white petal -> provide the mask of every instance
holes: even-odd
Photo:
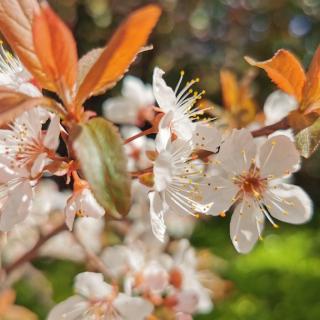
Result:
[[[166,232],[166,228],[164,220],[164,214],[168,211],[168,207],[166,205],[162,200],[159,193],[157,192],[150,192],[148,196],[150,201],[150,212],[151,224],[152,230],[155,236],[159,241],[164,242],[164,237]]]
[[[33,191],[29,181],[26,181],[19,184],[13,189],[8,192],[8,197],[2,207],[0,211],[0,231],[9,231],[13,228],[15,224],[22,222],[28,215],[30,213],[33,195]]]
[[[193,320],[193,317],[189,314],[184,313],[180,312],[178,312],[175,316],[175,320]]]
[[[268,125],[275,123],[279,121],[289,114],[288,113],[298,108],[298,104],[295,98],[279,90],[277,90],[269,95],[266,100],[264,106],[264,113],[266,118],[265,122],[267,126]]]
[[[310,198],[303,189],[297,186],[289,184],[281,183],[276,185],[274,189],[267,192],[264,198],[264,201],[271,215],[277,219],[288,223],[295,224],[301,224],[306,222],[310,220],[312,216],[313,210],[312,202]]]
[[[194,291],[188,290],[186,290],[181,292],[176,295],[177,301],[177,305],[173,308],[178,312],[182,312],[188,314],[192,314],[196,312],[199,300],[197,295]]]
[[[258,154],[258,165],[260,169],[261,176],[266,177],[271,176],[275,178],[282,177],[296,171],[300,161],[300,157],[299,153],[296,148],[294,143],[286,136],[282,135],[278,135],[268,139],[259,149]]]
[[[126,320],[143,320],[145,319],[152,313],[153,309],[153,305],[149,302],[141,298],[134,297],[130,297],[124,294],[119,294],[117,298],[114,300],[113,305],[117,310],[123,318],[121,319]]]
[[[260,210],[253,201],[240,202],[235,209],[231,219],[230,228],[230,235],[234,246],[238,252],[243,253],[247,253],[252,250],[259,237],[259,233],[263,228],[264,222],[264,218]]]
[[[172,182],[173,172],[173,165],[172,161],[173,161],[172,157],[170,153],[166,151],[162,151],[158,156],[155,161],[153,170],[154,174],[154,187],[156,191],[160,192],[166,189],[171,182]]]
[[[139,105],[136,104],[136,102],[123,97],[117,97],[115,98],[111,98],[107,100],[103,103],[103,112],[104,116],[114,123],[123,124],[135,124],[137,120],[139,108]]]
[[[72,296],[66,300],[56,305],[50,312],[48,316],[47,320],[76,320],[81,319],[81,317],[89,307],[89,303],[82,298],[78,296]]]
[[[211,151],[215,153],[217,152],[222,138],[220,133],[217,128],[209,126],[205,126],[200,124],[197,124],[195,130],[193,134],[193,140],[194,148],[197,149],[201,149]]]
[[[221,146],[220,150],[216,158],[221,164],[221,165],[228,173],[241,174],[249,169],[251,165],[253,159],[255,159],[256,153],[256,145],[252,136],[250,132],[246,129],[239,130],[233,130],[231,134],[225,141]]]
[[[65,209],[66,220],[66,224],[70,231],[73,229],[73,226],[77,210],[78,210],[77,207],[75,200],[75,199],[73,196],[68,199]]]
[[[79,195],[81,206],[80,204],[80,208],[84,216],[95,218],[100,218],[105,215],[105,210],[100,206],[89,189],[85,188],[81,193],[80,197]]]
[[[31,177],[34,178],[38,176],[41,173],[48,162],[47,153],[42,153],[38,155],[38,156],[35,160],[32,166],[31,171]]]
[[[169,283],[169,276],[167,271],[159,262],[155,261],[154,261],[150,263],[144,268],[142,275],[143,275],[143,281],[141,285],[141,286],[144,290],[142,291],[150,291],[154,293],[158,293],[160,294],[168,287]]]
[[[135,103],[141,107],[145,107],[150,106],[155,103],[154,102],[154,98],[152,90],[152,87],[149,85],[145,85],[139,78],[132,76],[126,76],[123,81],[122,94],[123,96],[132,101],[137,102]]]
[[[214,215],[218,215],[228,210],[234,202],[236,196],[240,189],[233,183],[231,181],[220,176],[215,176],[203,182],[207,183],[207,187],[204,189],[204,193],[205,201],[209,203],[214,202],[207,214]]]
[[[60,119],[58,116],[54,116],[51,120],[47,131],[44,140],[44,146],[49,149],[54,151],[58,148],[59,144],[60,132]]]
[[[174,91],[168,86],[167,85],[163,78],[163,76],[165,72],[159,68],[157,66],[154,70],[153,77],[153,92],[156,100],[160,108],[165,112],[176,109],[176,97]]]
[[[75,283],[74,288],[76,293],[87,298],[91,300],[108,298],[113,294],[113,289],[111,285],[107,284],[104,280],[103,275],[99,273],[89,272],[84,272],[77,275],[75,279]]]
[[[168,149],[168,148],[171,143],[171,133],[170,128],[161,128],[158,133],[156,137],[155,143],[156,149],[159,152],[163,151]]]

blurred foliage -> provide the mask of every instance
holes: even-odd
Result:
[[[158,65],[168,72],[167,76],[169,83],[175,83],[180,69],[184,69],[188,77],[201,77],[201,87],[207,91],[207,97],[221,104],[221,97],[219,79],[219,70],[224,66],[231,68],[240,76],[250,68],[243,59],[243,55],[249,55],[261,60],[269,58],[279,48],[291,49],[302,61],[307,66],[319,42],[320,36],[320,0],[187,0],[158,0],[164,10],[160,23],[149,41],[154,45],[154,50],[141,54],[129,72],[141,78],[146,82],[151,82],[153,66]],[[193,243],[200,247],[209,247],[213,252],[227,260],[229,266],[224,276],[234,282],[234,289],[229,299],[217,303],[212,315],[200,316],[196,319],[243,320],[280,320],[284,319],[297,320],[311,320],[320,319],[319,295],[320,291],[320,245],[319,220],[316,214],[314,220],[305,227],[281,226],[280,230],[272,230],[270,225],[264,241],[260,242],[252,253],[246,256],[242,256],[236,253],[229,238],[229,219],[212,219],[207,223],[200,223],[193,237]],[[109,0],[53,0],[49,1],[73,30],[77,40],[80,55],[95,47],[103,45],[121,21],[134,9],[144,4],[158,1],[131,0],[127,1]],[[35,261],[35,266],[44,272],[52,284],[54,301],[60,301],[71,294],[73,277],[78,272],[82,271],[82,267],[69,262],[41,260]],[[296,182],[304,188],[312,197],[317,207],[320,203],[319,182],[320,182],[319,151],[314,157],[305,162],[302,169],[296,177]],[[17,303],[27,306],[44,318],[48,305],[42,304],[38,293],[31,289],[30,283],[25,279],[17,284]],[[261,107],[265,98],[275,88],[261,71],[254,84],[256,95]],[[111,94],[117,94],[120,84],[105,96],[91,99],[88,104],[99,112],[102,101]]]

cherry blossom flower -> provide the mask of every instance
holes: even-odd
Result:
[[[190,214],[196,216],[200,213],[207,213],[210,208],[210,203],[203,203],[203,195],[206,191],[206,184],[202,182],[197,181],[197,175],[202,173],[199,169],[190,162],[193,149],[193,142],[180,139],[179,138],[171,142],[171,133],[169,129],[161,129],[156,138],[156,146],[157,156],[155,160],[153,169],[154,183],[153,191],[149,193],[150,205],[151,226],[155,235],[160,241],[164,241],[164,237],[166,230],[164,219],[165,214],[169,212],[179,212],[182,214]]]
[[[95,199],[92,193],[88,187],[84,187],[79,190],[76,190],[73,194],[68,200],[65,210],[66,218],[66,223],[69,229],[72,230],[74,222],[76,216],[83,217],[90,217],[98,219],[102,217],[105,213],[105,211],[98,203]]]
[[[123,82],[122,93],[122,97],[111,98],[105,101],[103,105],[103,111],[106,118],[115,123],[122,124],[143,125],[145,120],[152,121],[154,114],[152,106],[154,105],[154,98],[151,85],[145,84],[138,78],[131,76],[126,76]]]
[[[13,167],[25,167],[29,170],[32,178],[36,178],[44,169],[44,168],[55,160],[56,156],[55,152],[59,145],[60,131],[60,120],[58,116],[54,116],[52,115],[44,109],[38,107],[23,113],[22,115],[17,118],[10,127],[10,129],[0,129],[0,149],[6,158],[10,159]],[[47,122],[51,118],[50,123],[47,131],[42,130],[43,124]]]
[[[154,149],[154,140],[143,136],[130,142],[124,145],[125,151],[128,157],[128,171],[135,171],[144,169],[151,166],[151,162],[147,156],[146,151]],[[141,132],[141,130],[134,126],[124,126],[120,130],[123,138],[126,139],[131,137]]]
[[[155,67],[153,75],[153,90],[155,98],[161,111],[165,113],[165,115],[161,120],[159,124],[160,128],[169,127],[179,138],[188,140],[192,138],[193,133],[195,130],[196,122],[207,123],[211,121],[207,119],[200,119],[199,116],[203,114],[205,110],[201,110],[194,105],[202,96],[205,92],[194,92],[191,88],[195,83],[199,82],[199,79],[192,80],[186,84],[186,86],[179,91],[182,80],[183,80],[184,73],[182,70],[181,75],[175,90],[169,87],[163,79],[164,71],[157,67]]]
[[[73,296],[62,302],[53,308],[48,317],[48,320],[52,320],[63,319],[67,320],[82,319],[88,319],[97,320],[101,319],[120,320],[143,320],[152,313],[153,307],[151,303],[139,297],[131,297],[122,293],[118,293],[117,288],[114,287],[105,282],[104,282],[102,274],[87,272],[77,275],[74,286],[76,295]]]
[[[220,151],[215,160],[217,167],[222,171],[217,176],[213,176],[207,187],[211,190],[210,195],[213,205],[210,209],[209,214],[217,215],[222,214],[236,202],[235,209],[231,219],[230,230],[231,238],[236,250],[242,253],[246,253],[250,251],[262,233],[265,217],[276,227],[273,218],[292,224],[300,224],[309,220],[312,214],[312,206],[310,198],[299,186],[283,183],[278,180],[296,171],[300,160],[299,154],[294,144],[287,136],[281,135],[271,137],[257,149],[256,143],[248,130],[241,130],[234,130],[222,145]]]

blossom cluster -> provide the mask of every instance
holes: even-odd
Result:
[[[0,103],[4,111],[0,110],[0,227],[5,284],[10,283],[11,272],[20,266],[22,272],[29,272],[28,264],[36,255],[71,260],[85,265],[88,271],[77,275],[74,284],[75,295],[56,305],[48,315],[48,320],[97,319],[151,320],[162,319],[190,320],[195,314],[211,312],[214,300],[225,296],[231,285],[216,274],[213,261],[222,261],[208,252],[203,260],[200,251],[192,247],[189,240],[197,221],[230,216],[230,239],[238,253],[249,253],[258,240],[262,240],[265,221],[277,228],[276,220],[293,224],[301,224],[310,220],[313,213],[312,202],[304,190],[293,184],[295,172],[301,168],[301,153],[296,133],[311,130],[318,104],[310,95],[312,83],[303,76],[298,83],[289,83],[289,89],[277,78],[280,89],[269,96],[260,115],[247,85],[239,85],[231,71],[222,70],[221,77],[224,108],[220,108],[204,98],[205,91],[196,91],[200,78],[185,83],[183,70],[174,90],[164,80],[165,72],[159,67],[154,67],[151,86],[132,76],[124,77],[121,96],[110,98],[103,103],[104,119],[82,105],[87,99],[112,87],[123,75],[136,55],[143,51],[149,34],[159,18],[160,9],[152,4],[133,13],[119,29],[106,47],[92,51],[78,61],[75,43],[69,30],[47,5],[15,0],[10,4],[0,6],[0,10],[12,10],[12,3],[24,4],[32,14],[29,36],[25,39],[5,26],[3,30],[17,55],[13,55],[0,44]],[[293,59],[288,52],[282,51],[269,61],[259,63],[247,57],[248,62],[263,69],[276,68],[285,73],[272,59]],[[54,92],[60,99],[53,99],[46,95],[47,90]],[[14,44],[31,40],[24,44],[29,51]],[[62,181],[62,191],[53,180]],[[301,129],[301,118],[307,126]],[[52,46],[52,40],[57,40],[57,46]]]

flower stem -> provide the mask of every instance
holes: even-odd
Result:
[[[135,140],[136,139],[141,137],[144,136],[151,134],[153,134],[157,132],[154,127],[152,127],[148,129],[140,132],[133,136],[125,140],[124,144],[127,144]]]
[[[259,137],[272,134],[273,133],[278,130],[285,130],[290,128],[290,123],[289,125],[288,117],[286,117],[281,120],[271,125],[266,126],[262,128],[252,131],[251,133],[253,137]]]

